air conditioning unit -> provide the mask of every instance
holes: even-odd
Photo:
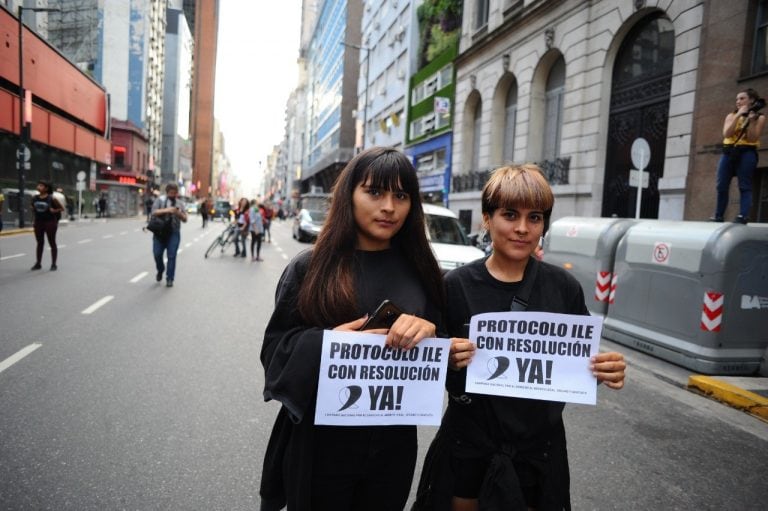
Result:
[[[404,70],[400,69],[397,73],[397,78],[400,80],[404,80],[406,76]]]

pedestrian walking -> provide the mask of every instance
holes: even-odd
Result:
[[[166,278],[166,287],[174,286],[177,253],[180,242],[180,234],[181,222],[187,222],[187,215],[185,205],[178,197],[178,186],[174,183],[168,183],[165,188],[166,194],[159,197],[155,200],[152,209],[153,215],[170,217],[171,227],[170,232],[167,237],[161,237],[156,234],[153,235],[153,253],[157,270],[156,277],[157,282],[162,281],[164,271]],[[163,253],[166,253],[167,261],[167,268],[163,261]]]
[[[407,156],[392,148],[370,148],[355,156],[342,171],[335,184],[326,224],[313,249],[301,253],[286,267],[277,286],[275,308],[265,332],[261,354],[265,375],[264,399],[281,401],[282,406],[274,425],[265,456],[260,491],[263,511],[276,510],[286,506],[292,511],[343,509],[348,510],[401,510],[406,504],[413,476],[417,451],[415,426],[338,427],[313,425],[323,330],[357,331],[383,299],[389,299],[405,311],[388,330],[373,330],[372,333],[386,333],[386,343],[392,347],[408,349],[424,338],[435,336],[443,299],[441,272],[428,243],[416,172]]]
[[[145,204],[146,222],[150,222],[149,221],[152,211],[152,209],[154,201],[153,197],[148,193],[144,203]]]
[[[264,223],[260,208],[256,201],[257,200],[252,200],[248,214],[249,220],[249,228],[251,236],[251,247],[252,261],[264,261],[260,256],[261,245],[264,233]]]
[[[210,209],[209,203],[207,199],[203,199],[200,204],[198,209],[202,218],[202,228],[205,228],[207,225],[209,217],[209,207]]]
[[[58,252],[57,248],[56,237],[59,219],[64,208],[53,195],[53,184],[42,180],[37,183],[37,193],[32,199],[32,209],[34,216],[34,221],[33,225],[36,242],[36,263],[32,266],[31,270],[38,270],[42,268],[41,263],[45,242],[45,238],[47,238],[51,254],[51,271],[57,271],[57,256]]]
[[[493,246],[491,255],[455,269],[446,275],[446,328],[452,339],[447,386],[450,399],[439,430],[428,452],[420,480],[415,510],[492,511],[520,510],[561,511],[570,509],[569,474],[565,433],[562,414],[565,403],[466,393],[466,370],[476,347],[467,337],[467,325],[474,314],[509,311],[514,298],[530,293],[522,310],[588,315],[581,286],[571,274],[557,266],[538,261],[534,255],[551,214],[555,195],[536,165],[504,166],[494,171],[482,191],[481,206],[484,226],[490,234]],[[625,363],[620,353],[602,353],[592,357],[591,369],[597,380],[616,390],[623,386]]]
[[[250,206],[248,199],[244,198],[240,198],[235,214],[235,220],[237,224],[237,228],[235,238],[235,248],[236,250],[234,256],[245,258],[246,256],[246,244],[249,234],[249,222],[248,213]]]
[[[268,204],[264,204],[263,208],[264,212],[264,233],[265,239],[267,243],[271,243],[271,224],[274,214],[272,206]]]
[[[98,207],[99,217],[107,218],[107,200],[106,195],[102,193],[98,200]]]
[[[729,199],[729,189],[733,176],[737,177],[740,196],[739,213],[733,221],[742,224],[748,223],[752,202],[752,180],[759,159],[758,155],[759,139],[765,126],[766,118],[760,111],[767,104],[754,89],[749,88],[738,92],[736,99],[736,108],[726,116],[723,127],[723,153],[718,164],[716,186],[717,198],[714,216],[710,218],[711,221],[722,222]]]

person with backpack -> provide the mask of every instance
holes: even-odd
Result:
[[[57,271],[57,253],[56,234],[60,217],[64,208],[60,203],[53,195],[53,187],[52,183],[41,180],[37,184],[37,188],[38,194],[32,198],[32,211],[34,215],[34,221],[33,225],[36,242],[36,262],[30,270],[38,270],[42,268],[41,264],[45,237],[47,237],[50,248],[52,262],[50,270]]]
[[[159,216],[170,216],[171,227],[170,232],[167,236],[161,237],[156,234],[153,235],[153,253],[157,270],[156,281],[161,282],[165,271],[167,287],[173,287],[175,275],[176,258],[180,241],[180,224],[187,221],[187,215],[184,203],[178,199],[178,186],[174,183],[168,183],[165,189],[167,194],[156,198],[152,208],[152,215]],[[163,255],[167,250],[167,269],[163,260]]]

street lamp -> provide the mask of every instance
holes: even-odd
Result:
[[[368,81],[369,77],[370,48],[339,41],[341,45],[366,52],[365,75],[364,107],[363,112],[362,146],[364,150],[366,145],[367,125],[367,117],[368,91],[369,85]]]
[[[26,102],[24,84],[23,47],[23,13],[25,9],[22,5],[18,5],[18,45],[19,61],[18,65],[19,73],[19,113],[20,131],[19,135],[20,139],[19,148],[17,152],[18,176],[18,202],[19,228],[24,228],[24,196],[25,178],[24,173],[27,162],[26,154],[28,153],[31,142],[30,137],[30,128],[25,118],[25,104]],[[26,7],[26,10],[36,12],[60,12],[59,8]],[[31,103],[30,106],[30,119],[31,117]]]

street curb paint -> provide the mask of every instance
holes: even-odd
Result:
[[[689,376],[687,387],[701,392],[717,400],[744,411],[762,419],[768,421],[768,399],[760,395],[716,379],[716,378],[698,375]]]

